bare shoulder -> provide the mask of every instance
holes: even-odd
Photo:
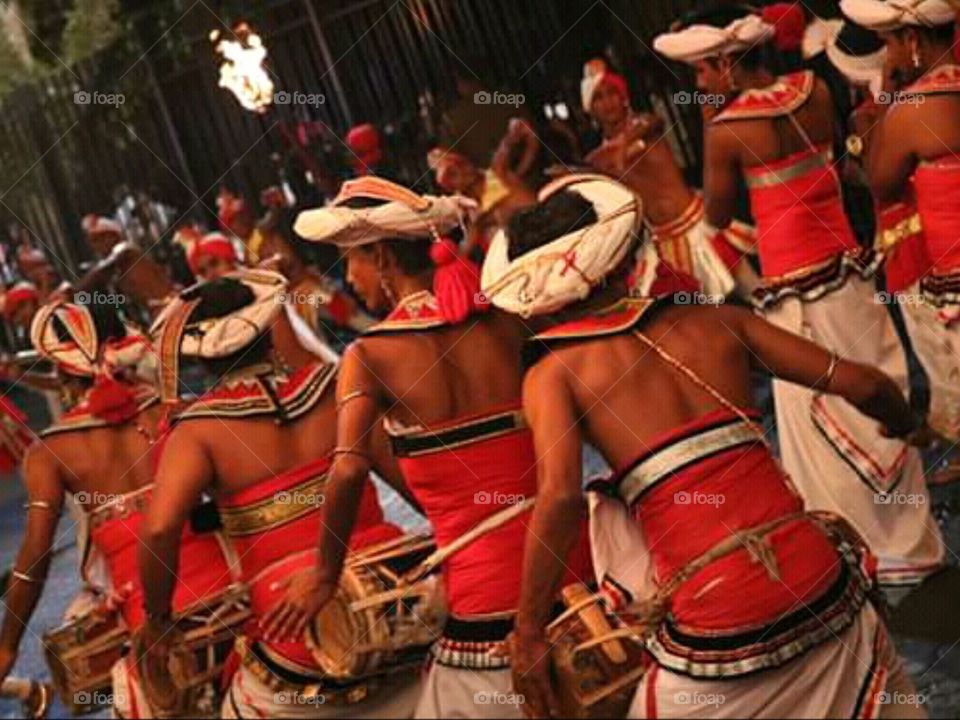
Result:
[[[56,470],[60,468],[61,464],[60,456],[65,449],[62,445],[65,435],[46,439],[38,439],[29,446],[24,456],[23,467],[28,473],[31,469],[40,468],[47,470]],[[74,437],[73,443],[77,442]]]
[[[553,348],[548,352],[525,373],[523,384],[523,392],[525,399],[539,397],[556,390],[558,386],[565,384],[570,370],[570,363],[578,362],[577,354],[583,352],[583,346],[579,344],[575,346]]]

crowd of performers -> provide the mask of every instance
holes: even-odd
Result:
[[[926,711],[885,626],[885,609],[945,567],[946,547],[931,511],[918,443],[934,434],[952,443],[960,436],[960,360],[954,348],[960,314],[960,69],[953,54],[956,8],[944,0],[842,0],[845,23],[818,28],[824,52],[858,98],[843,170],[834,154],[835,101],[827,84],[809,70],[776,76],[766,58],[790,18],[724,4],[684,18],[653,41],[657,53],[695,67],[698,94],[724,99],[704,108],[704,190],[687,187],[656,116],[631,112],[625,80],[597,60],[585,66],[582,103],[601,128],[604,142],[578,167],[535,189],[516,168],[532,130],[514,122],[487,170],[449,146],[430,153],[441,195],[423,195],[370,173],[345,183],[331,204],[299,213],[288,236],[228,194],[221,202],[223,232],[180,231],[197,284],[182,289],[109,218],[90,217],[84,228],[101,262],[66,291],[39,258],[31,281],[9,289],[2,308],[56,375],[21,372],[17,379],[61,396],[56,421],[33,440],[19,411],[5,403],[3,454],[9,465],[22,456],[28,525],[6,589],[0,640],[0,693],[21,694],[39,717],[49,703],[47,686],[21,686],[9,678],[22,642],[43,643],[58,692],[79,713],[102,696],[117,717],[925,717]],[[60,517],[69,500],[74,505],[84,585],[63,626],[37,637],[28,624],[44,588]],[[882,268],[888,296],[902,298],[907,335],[930,380],[931,410],[919,424],[909,404],[906,353],[876,282]],[[875,199],[877,242],[871,249],[857,243],[843,205],[840,172],[856,177]],[[374,474],[428,521],[429,534],[412,534],[387,520]],[[334,247],[358,302],[302,259],[308,243]],[[771,446],[754,397],[756,371],[772,376],[778,451]],[[584,480],[584,447],[597,451],[613,472]],[[755,226],[734,220],[743,185]],[[338,329],[358,335],[340,356],[331,345]],[[130,306],[104,300],[104,287],[130,299]]]

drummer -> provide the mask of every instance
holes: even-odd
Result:
[[[307,239],[334,244],[346,251],[347,278],[371,311],[389,310],[388,317],[348,348],[338,384],[338,447],[325,508],[318,571],[300,576],[271,620],[279,635],[298,637],[308,619],[335,594],[346,549],[367,473],[377,454],[371,439],[383,416],[406,482],[433,526],[440,553],[465,544],[444,563],[449,620],[432,652],[433,660],[415,717],[520,717],[522,699],[512,693],[508,659],[495,653],[511,629],[517,605],[525,531],[536,489],[533,446],[520,411],[520,349],[523,341],[522,324],[499,312],[484,313],[476,267],[458,257],[454,242],[435,238],[456,227],[466,201],[461,197],[424,197],[376,177],[347,182],[332,208],[308,211],[299,216],[294,231]],[[563,562],[573,579],[589,582],[592,577],[585,539]]]
[[[333,389],[337,366],[316,362],[288,373],[277,369],[269,331],[284,307],[277,300],[288,290],[283,276],[268,271],[251,270],[235,272],[185,291],[158,319],[156,327],[163,371],[165,399],[177,399],[179,370],[196,362],[214,383],[211,389],[170,420],[173,428],[160,459],[155,497],[146,520],[141,555],[141,574],[147,587],[149,668],[160,669],[171,645],[170,614],[181,532],[202,492],[214,495],[225,534],[239,558],[242,578],[250,587],[253,616],[258,622],[276,601],[290,575],[300,568],[315,566],[320,517],[335,440],[336,407]],[[222,716],[232,718],[297,717],[408,717],[418,694],[418,683],[409,675],[374,684],[369,680],[338,684],[326,678],[301,636],[282,643],[265,638],[262,625],[257,623],[238,642],[240,665],[223,702]],[[401,530],[385,522],[374,485],[365,475],[358,522],[348,544],[353,549],[397,538]],[[398,476],[384,438],[374,442],[379,473],[387,479]],[[167,682],[159,669],[155,680],[160,686]]]
[[[46,429],[30,448],[24,462],[24,482],[28,493],[26,530],[4,601],[7,607],[0,636],[0,681],[11,671],[26,627],[44,588],[65,495],[70,493],[84,512],[84,530],[81,534],[84,580],[92,579],[90,558],[96,553],[106,561],[110,605],[119,606],[125,626],[134,631],[143,625],[142,592],[136,570],[137,535],[142,509],[149,499],[153,477],[152,447],[158,437],[162,412],[153,384],[153,353],[147,340],[126,328],[112,307],[100,304],[85,305],[56,302],[42,307],[33,320],[30,337],[38,354],[55,365],[60,377],[65,411],[57,423]],[[231,581],[228,563],[216,536],[186,531],[179,543],[185,558],[174,590],[176,609],[221,591]],[[132,699],[141,695],[136,676],[123,660],[114,667],[114,709],[124,717],[151,717],[151,710],[142,700],[138,705]]]

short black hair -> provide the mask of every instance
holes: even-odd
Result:
[[[563,190],[553,194],[545,201],[516,213],[510,220],[507,227],[508,247],[508,258],[512,260],[565,235],[587,227],[598,222],[598,216],[593,204],[576,191],[570,190]]]
[[[190,316],[190,322],[194,323],[226,316],[252,304],[256,298],[254,291],[236,278],[224,277],[191,287],[181,295],[182,299],[189,302],[200,299],[200,303]],[[272,348],[271,334],[268,330],[259,335],[251,344],[230,355],[220,358],[202,358],[203,366],[219,377],[235,370],[266,361]]]

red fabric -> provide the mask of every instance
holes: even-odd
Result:
[[[460,256],[456,245],[450,239],[442,239],[431,246],[431,257],[437,267],[434,274],[433,289],[439,309],[445,320],[452,323],[461,322],[474,312],[487,309],[490,305],[480,291],[480,271],[475,263]]]
[[[350,304],[342,293],[337,290],[333,295],[330,301],[326,306],[327,311],[335,324],[341,327],[348,327],[352,313],[352,309]]]
[[[733,270],[739,263],[742,259],[745,253],[734,246],[727,238],[725,232],[719,231],[711,238],[711,244],[723,263],[729,270]]]
[[[122,603],[121,610],[128,627],[135,631],[145,622],[143,589],[140,583],[138,556],[141,545],[139,536],[143,513],[135,512],[126,516],[108,520],[91,531],[91,541],[102,553],[106,561],[111,582],[115,588],[130,587],[131,591]],[[181,536],[180,562],[173,599],[173,611],[180,611],[204,598],[210,597],[230,584],[232,580],[229,567],[217,538],[212,534],[196,534],[187,526]]]
[[[799,71],[778,78],[773,85],[760,91],[751,91],[743,92],[725,106],[721,114],[714,118],[714,122],[763,117],[779,117],[802,106],[809,98],[815,87],[815,74],[811,71]]]
[[[0,414],[5,415],[5,420],[0,426],[0,473],[10,473],[18,468],[22,460],[25,449],[31,444],[33,439],[32,434],[27,424],[27,418],[13,402],[4,397],[0,397]]]
[[[662,582],[736,531],[745,530],[803,510],[802,500],[790,490],[783,472],[766,447],[759,444],[729,449],[678,469],[668,479],[653,487],[632,509],[641,528],[653,559],[658,582]],[[679,587],[672,600],[672,615],[679,624],[702,631],[764,626],[821,595],[836,579],[840,570],[837,552],[822,531],[808,520],[796,520],[776,529],[768,538],[777,559],[780,580],[771,578],[762,564],[754,561],[747,550],[738,550],[710,564]],[[727,410],[719,410],[705,415],[649,442],[644,457],[703,431],[737,418]],[[721,498],[720,502],[677,503],[677,493]]]
[[[784,2],[770,5],[762,9],[761,16],[764,21],[775,26],[775,35],[774,42],[778,50],[785,52],[795,52],[801,49],[807,25],[805,14],[801,5],[794,3]]]
[[[889,292],[899,292],[907,289],[930,270],[931,263],[926,250],[923,231],[904,238],[888,251],[885,262],[886,287]],[[914,215],[918,212],[914,199],[909,202],[901,202],[883,207],[877,211],[878,232],[882,233],[894,228]]]
[[[701,283],[692,276],[672,268],[662,260],[657,267],[655,278],[648,292],[649,296],[655,298],[660,298],[681,293],[698,293],[701,289]]]
[[[237,263],[237,254],[231,242],[223,235],[219,233],[210,233],[192,245],[187,257],[188,262],[191,272],[196,276],[199,272],[199,262],[204,257],[214,257],[232,263]]]
[[[755,219],[762,275],[766,278],[781,277],[826,260],[843,252],[856,249],[857,243],[844,209],[838,176],[833,165],[815,167],[781,184],[750,188],[751,209]],[[746,169],[748,179],[768,174],[772,171],[785,172],[797,164],[811,159],[815,154],[811,149],[788,156],[780,161]]]
[[[139,408],[137,396],[133,389],[128,385],[108,376],[100,375],[97,379],[86,400],[86,405],[89,412],[96,417],[110,424],[118,424],[130,420],[138,414]]]
[[[509,504],[533,497],[537,492],[536,464],[531,433],[526,429],[411,458],[400,458],[399,463],[409,487],[421,504],[433,528],[438,547],[447,546],[486,518],[504,509]],[[444,567],[449,612],[459,617],[515,611],[518,606],[523,554],[531,514],[527,512],[484,535],[447,560]],[[568,570],[564,583],[593,581],[586,519],[579,528],[580,540],[566,563]],[[430,427],[434,431],[465,422],[465,417],[453,422]]]
[[[382,139],[377,127],[369,122],[352,127],[348,132],[346,138],[346,143],[352,152],[356,156],[353,161],[354,168],[358,175],[368,174],[372,167],[380,163],[383,158]]]
[[[951,155],[936,161],[923,164],[916,172],[914,180],[917,198],[917,205],[921,218],[927,251],[934,270],[938,273],[952,272],[960,267],[960,158]]]
[[[22,282],[15,285],[3,294],[3,313],[5,317],[10,318],[23,303],[32,301],[39,302],[39,295],[36,286],[31,283]]]
[[[627,82],[624,76],[608,70],[603,73],[600,81],[601,85],[608,85],[614,89],[628,101],[630,96]]]
[[[252,612],[255,618],[261,617],[283,597],[286,589],[276,584],[298,571],[317,564],[317,542],[322,526],[322,505],[318,504],[315,511],[275,528],[230,539],[240,559],[242,578],[250,587]],[[277,496],[329,470],[331,460],[323,458],[305,466],[259,482],[218,500],[218,505],[223,509],[247,507],[272,499],[276,502]],[[367,482],[362,498],[356,526],[350,540],[352,550],[389,540],[402,534],[401,529],[385,522],[377,494],[372,482]],[[266,645],[271,650],[302,666],[321,671],[304,641],[266,643],[259,635],[260,626],[253,622],[250,632],[251,639]]]

